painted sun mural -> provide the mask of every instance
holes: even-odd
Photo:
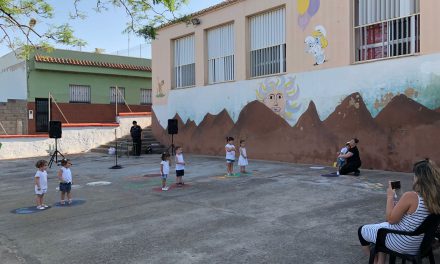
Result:
[[[268,107],[275,113],[279,115],[285,119],[289,124],[295,123],[298,117],[294,114],[300,111],[301,105],[298,101],[300,93],[299,87],[296,83],[296,78],[291,76],[279,76],[265,79],[260,85],[256,92],[256,96],[259,101],[263,103]]]

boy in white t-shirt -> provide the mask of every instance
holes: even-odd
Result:
[[[337,175],[339,175],[339,172],[341,168],[345,163],[345,158],[342,158],[338,157],[337,160],[337,166],[338,168]],[[346,154],[347,153],[350,146],[349,142],[347,142],[344,147],[340,150],[341,151],[337,153],[338,155],[338,156],[342,154]]]
[[[161,157],[161,166],[160,168],[162,180],[162,191],[166,191],[170,188],[166,186],[166,181],[169,174],[170,166],[170,154],[166,152],[164,152]]]
[[[70,168],[72,164],[70,160],[68,159],[64,159],[60,161],[62,166],[58,173],[58,177],[60,182],[59,187],[60,192],[61,194],[61,198],[60,205],[64,205],[66,204],[65,197],[67,194],[67,202],[69,205],[72,204],[71,186],[72,186],[72,173],[70,169]]]
[[[46,172],[48,165],[47,161],[43,160],[39,160],[36,164],[36,166],[38,169],[36,173],[34,178],[35,184],[35,189],[37,209],[42,210],[48,208],[48,206],[43,203],[44,199],[44,194],[47,193],[47,172]]]
[[[232,137],[226,137],[226,139],[227,143],[225,147],[226,155],[227,171],[227,175],[230,176],[233,174],[233,167],[235,160],[235,147],[233,144],[234,138]]]
[[[178,145],[175,149],[176,154],[175,158],[176,168],[176,184],[178,187],[182,187],[184,184],[182,177],[184,176],[185,162],[183,156],[183,148],[179,146]]]

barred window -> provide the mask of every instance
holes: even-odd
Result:
[[[141,89],[140,92],[140,104],[151,104],[152,102],[152,90],[150,89]]]
[[[208,80],[209,84],[234,80],[234,24],[229,24],[227,25],[221,26],[207,31],[208,60]]]
[[[189,36],[174,40],[174,88],[179,88],[191,86],[195,86],[195,38],[193,34]]]
[[[420,5],[419,0],[356,0],[355,5],[355,58],[356,61],[362,61],[414,54],[420,52]]]
[[[110,87],[110,103],[116,103],[116,102],[120,103],[124,103],[125,95],[125,88],[123,87]]]
[[[286,46],[285,33],[286,29],[285,22],[285,8],[282,8],[253,16],[249,18],[250,32],[250,73],[251,77],[254,77],[286,72]]]
[[[91,87],[88,85],[76,85],[70,84],[69,87],[69,95],[70,93],[69,102],[72,103],[91,103]]]

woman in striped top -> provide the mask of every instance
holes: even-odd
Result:
[[[369,254],[369,245],[376,242],[377,233],[380,228],[384,228],[407,231],[414,231],[424,220],[430,213],[440,214],[440,170],[431,160],[427,159],[415,163],[413,168],[414,174],[414,178],[413,191],[404,193],[399,201],[395,205],[394,200],[395,193],[390,183],[387,190],[386,222],[375,224],[365,225],[360,228],[359,239],[367,254]],[[402,235],[388,234],[385,243],[388,248],[399,253],[416,255],[423,239],[423,235],[415,237],[404,236]],[[385,254],[380,253],[375,257],[375,263],[385,263]]]

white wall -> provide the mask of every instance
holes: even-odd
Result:
[[[151,115],[144,115],[142,116],[129,116],[119,117],[119,126],[115,127],[108,126],[100,127],[95,126],[79,127],[63,127],[62,138],[58,140],[58,150],[64,154],[73,154],[87,152],[94,148],[112,141],[115,139],[115,129],[117,137],[121,137],[129,134],[132,120],[136,120],[141,127],[145,127],[151,125]],[[55,145],[55,140],[47,137],[22,137],[0,136],[0,143],[2,143],[0,150],[0,159],[11,159],[32,157],[45,156],[49,156]]]
[[[16,99],[27,100],[27,93],[26,70],[26,64],[25,60],[17,58],[13,52],[7,54],[0,58],[0,102],[5,102],[9,99]]]

